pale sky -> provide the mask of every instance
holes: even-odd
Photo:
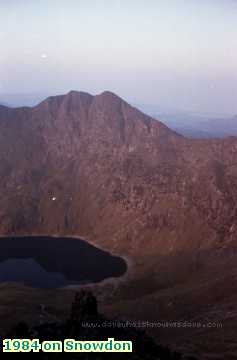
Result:
[[[71,89],[85,91],[95,94],[105,90],[113,91],[130,102],[155,105],[168,108],[187,109],[200,112],[237,114],[237,1],[233,0],[0,0],[0,99],[2,94],[22,94],[35,93],[58,94],[67,92]]]

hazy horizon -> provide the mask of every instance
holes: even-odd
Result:
[[[96,94],[106,90],[112,91],[132,103],[169,109],[187,110],[193,112],[226,115],[237,114],[237,58],[236,35],[237,5],[235,1],[208,0],[204,2],[179,0],[162,1],[158,0],[132,0],[128,1],[116,0],[73,0],[66,2],[62,0],[40,1],[10,0],[6,2],[1,1],[0,22],[1,20],[0,39],[2,51],[0,57],[0,103],[6,96],[44,94],[44,96],[66,93],[72,89]]]
[[[236,116],[236,113],[224,112],[226,113],[211,111],[212,112],[204,111],[196,111],[191,109],[185,108],[177,108],[170,106],[164,106],[157,104],[152,104],[140,102],[133,102],[131,99],[123,97],[123,96],[117,93],[116,95],[120,97],[131,105],[137,108],[143,112],[151,116],[158,116],[162,115],[179,116],[183,115],[186,116],[191,116],[202,117],[206,119],[227,118],[231,117]],[[54,96],[67,95],[65,94],[71,91],[86,92],[83,90],[72,89],[67,92],[43,94],[37,93],[0,94],[0,105],[2,105],[14,108],[23,107],[33,107],[39,104],[43,101],[49,97]],[[99,94],[105,91],[111,91],[110,89],[106,89],[95,94],[91,92],[89,93],[94,96]]]

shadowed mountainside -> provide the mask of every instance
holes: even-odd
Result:
[[[98,313],[97,301],[93,294],[82,289],[80,292],[76,293],[74,302],[72,303],[70,316],[63,322],[58,321],[50,322],[45,320],[39,325],[33,328],[29,328],[26,323],[20,323],[12,328],[5,338],[18,338],[39,339],[40,343],[47,340],[64,342],[65,339],[74,339],[85,342],[90,341],[107,341],[112,338],[116,341],[128,341],[132,342],[132,351],[125,354],[106,354],[102,352],[96,354],[96,359],[107,359],[109,355],[112,358],[122,358],[138,360],[143,359],[150,360],[154,359],[167,360],[198,360],[193,357],[184,358],[181,354],[166,347],[161,346],[156,343],[142,331],[130,327],[124,322],[120,321],[114,322],[118,326],[108,326],[113,322]],[[91,359],[92,354],[71,352],[70,359]],[[55,359],[67,357],[69,356],[60,352],[55,354],[51,354],[51,358]],[[48,359],[48,355],[41,352],[40,359]],[[47,314],[44,308],[41,311],[43,320]]]

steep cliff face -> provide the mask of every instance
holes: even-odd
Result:
[[[96,96],[79,92],[73,91],[65,95],[48,98],[36,107],[12,109],[0,106],[0,191],[1,197],[0,220],[0,231],[2,235],[36,233],[47,234],[78,235],[118,254],[129,257],[133,263],[136,274],[142,273],[157,278],[164,272],[167,276],[165,280],[187,275],[187,270],[196,271],[209,249],[235,245],[237,229],[235,222],[237,207],[237,139],[233,138],[222,140],[188,140],[172,131],[164,125],[140,112],[112,93],[106,92]],[[167,264],[167,255],[170,260]]]

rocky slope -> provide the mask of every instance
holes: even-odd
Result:
[[[66,95],[48,98],[36,107],[11,109],[0,105],[0,191],[1,197],[0,220],[0,235],[23,234],[45,234],[76,235],[128,259],[129,267],[128,274],[111,295],[122,301],[130,315],[133,310],[130,303],[136,298],[145,299],[159,290],[195,279],[193,283],[199,286],[203,273],[211,282],[217,274],[223,275],[228,267],[232,275],[235,271],[237,220],[237,138],[232,137],[221,140],[191,140],[178,135],[161,123],[140,112],[109,91],[96,96],[74,91]],[[143,316],[148,316],[150,308],[146,311],[145,301]]]
[[[116,341],[120,340],[125,341],[132,341],[133,352],[124,354],[114,354],[96,353],[96,359],[101,360],[111,358],[125,358],[129,360],[158,360],[198,360],[193,357],[184,358],[180,353],[171,351],[168,347],[163,347],[155,343],[153,339],[149,337],[143,332],[126,326],[126,322],[116,321],[122,325],[119,327],[110,327],[111,321],[100,314],[98,311],[97,301],[93,294],[82,290],[75,295],[75,298],[71,306],[70,316],[66,318],[63,322],[56,320],[47,321],[47,313],[43,308],[42,315],[42,320],[41,324],[33,328],[29,328],[26,323],[20,323],[14,326],[4,337],[7,338],[39,339],[41,343],[46,340],[53,341],[57,340],[63,343],[65,339],[75,339],[78,341],[98,341],[98,339],[106,341],[112,338]],[[82,353],[78,354],[73,351],[70,355],[70,359],[80,359],[87,360],[94,356],[90,353]],[[57,359],[61,359],[68,358],[68,355],[61,352],[55,354],[51,354],[50,358]],[[48,354],[41,352],[38,356],[42,359],[48,359]]]

